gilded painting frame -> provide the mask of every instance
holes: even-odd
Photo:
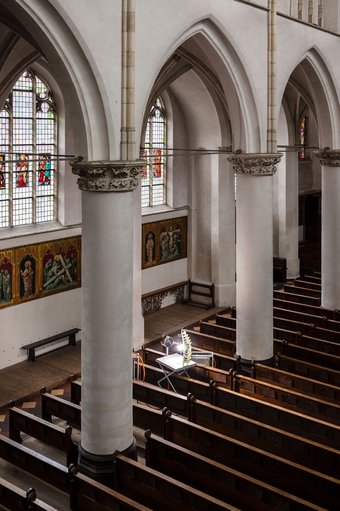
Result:
[[[35,244],[27,245],[9,249],[0,250],[0,308],[22,303],[53,294],[81,287],[81,236],[76,236]]]
[[[175,261],[187,257],[187,216],[144,224],[142,226],[142,269],[145,269]]]

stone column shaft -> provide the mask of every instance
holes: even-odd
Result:
[[[322,166],[322,204],[321,219],[322,223],[321,252],[321,282],[322,292],[321,303],[323,307],[330,309],[340,309],[340,202],[340,150],[324,150],[315,154],[319,158]]]
[[[264,361],[272,358],[273,354],[273,224],[273,212],[272,204],[273,190],[272,176],[276,170],[275,164],[279,162],[281,154],[254,154],[236,155],[230,158],[237,176],[236,213],[236,292],[237,326],[236,354],[240,356],[243,362],[247,365],[251,360]]]
[[[137,176],[141,169],[142,162],[88,162],[78,161],[72,163],[73,171],[79,176],[78,185],[83,192],[82,281],[83,292],[82,315],[82,341],[81,358],[82,380],[82,424],[79,463],[80,470],[88,475],[108,484],[113,473],[113,454],[116,450],[128,452],[134,445],[132,415],[132,278],[133,256],[133,196],[132,191],[138,184]]]

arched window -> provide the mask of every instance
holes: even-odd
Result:
[[[147,163],[141,176],[142,198],[142,208],[156,206],[166,204],[166,139],[167,131],[166,114],[164,106],[160,98],[158,98],[152,107],[150,111],[147,123],[144,145],[142,152],[142,156],[147,159]]]
[[[301,145],[302,146],[298,154],[300,159],[305,159],[307,158],[306,149],[306,140],[307,124],[307,120],[308,120],[307,116],[303,116],[300,120],[299,129],[299,145]]]
[[[4,108],[0,113],[0,228],[40,223],[56,219],[56,170],[54,166],[54,159],[57,153],[57,139],[56,110],[52,94],[47,84],[31,71],[27,70],[22,75],[14,86],[6,101]]]

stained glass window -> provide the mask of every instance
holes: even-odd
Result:
[[[305,144],[306,146],[306,129],[307,119],[306,117],[302,117],[299,127],[299,145],[304,146],[300,149],[299,154],[299,158],[301,159],[305,159],[306,157]]]
[[[167,129],[166,114],[162,100],[158,98],[150,111],[147,123],[144,147],[142,151],[142,157],[146,159],[146,164],[143,170],[141,178],[142,196],[142,207],[162,205],[166,203],[166,135]]]
[[[52,93],[48,85],[29,69],[22,74],[14,86],[0,114],[0,228],[50,221],[56,219],[56,169],[54,164],[57,153],[57,121],[55,105]]]

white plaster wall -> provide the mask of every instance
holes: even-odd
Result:
[[[19,348],[24,344],[35,341],[72,328],[76,327],[80,328],[81,298],[81,288],[60,293],[22,304],[5,308],[0,311],[1,332],[0,353],[0,369],[17,363],[27,359],[27,351]],[[81,332],[79,333],[77,338],[81,338]]]

